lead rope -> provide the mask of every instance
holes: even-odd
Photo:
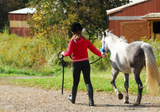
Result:
[[[64,56],[62,55],[61,59],[59,56],[61,53],[61,51],[58,55],[58,59],[60,59],[62,67],[62,71],[63,69],[62,74],[62,93],[63,95],[63,91],[64,79],[64,65],[65,61],[63,60]]]
[[[98,59],[88,64],[92,64],[96,62],[102,58],[100,56]],[[71,55],[70,58],[72,59]]]
[[[90,63],[91,64],[95,63],[96,62],[102,58],[100,56],[98,59]]]

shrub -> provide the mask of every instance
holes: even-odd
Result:
[[[157,66],[160,67],[160,35],[156,35],[156,39],[155,37],[154,34],[150,40],[142,38],[141,39],[141,40],[146,42],[150,44],[153,50],[156,60]],[[154,40],[154,38],[155,38],[155,39]]]
[[[0,60],[1,68],[0,68],[2,72],[9,73],[3,68],[3,64],[5,66],[9,66],[14,68],[13,71],[18,71],[18,73],[22,73],[24,72],[27,74],[36,74],[34,73],[29,73],[25,71],[23,71],[15,70],[15,68],[22,69],[20,70],[27,69],[33,69],[33,70],[42,72],[44,74],[58,74],[54,72],[61,71],[60,61],[57,56],[60,51],[66,51],[68,46],[69,41],[67,33],[63,30],[59,30],[61,31],[54,31],[54,33],[50,34],[50,41],[49,39],[45,39],[38,35],[32,38],[32,39],[27,37],[23,38],[18,36],[14,34],[9,35],[6,33],[0,34]],[[111,68],[110,63],[110,54],[105,58],[101,59],[95,63],[91,65],[91,70],[93,71],[106,70]],[[155,55],[158,67],[160,67],[160,38],[160,34],[159,37],[155,39],[150,39],[149,41],[145,39],[141,39],[144,41],[150,44],[151,45]],[[99,57],[94,54],[89,50],[88,49],[90,63],[98,59]],[[66,63],[67,68],[72,66],[72,61],[69,57],[65,57],[64,59]],[[101,49],[101,44],[100,40],[94,40],[93,44],[94,44],[97,49]]]
[[[59,64],[59,59],[58,61],[57,54],[61,51],[66,49],[63,48],[67,48],[68,43],[68,39],[65,38],[68,36],[61,32],[56,32],[53,34],[49,36],[51,36],[51,40],[45,39],[38,35],[32,38],[32,39],[28,37],[22,38],[24,37],[20,37],[14,34],[9,35],[6,33],[0,34],[0,61],[1,65],[16,67],[20,69],[24,68],[37,70],[40,71],[42,70],[49,71],[45,68],[54,69],[52,68],[58,64]]]
[[[95,63],[94,62],[91,66],[93,71],[94,70],[96,71],[99,70],[106,70],[111,68],[110,63],[110,53],[109,53],[106,58],[103,58],[98,61]],[[90,51],[89,50],[89,55],[90,63],[93,62],[99,58],[99,57],[94,54]],[[101,47],[102,46],[101,41],[102,40],[95,40],[93,43],[94,47],[95,46],[99,51]]]
[[[37,65],[41,65],[45,64],[46,60],[45,59],[45,52],[46,44],[45,42],[38,39],[34,39],[19,37],[17,35],[13,34],[11,35],[5,35],[1,36],[0,41],[1,41],[0,48],[1,46],[0,53],[0,58],[2,63],[6,65],[11,65],[19,67],[36,67]]]

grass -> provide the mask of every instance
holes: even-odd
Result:
[[[27,75],[19,74],[6,74],[2,73],[4,74],[0,74],[0,78],[9,77],[23,77]]]
[[[19,68],[11,66],[1,65],[0,66],[0,74],[4,74],[9,75],[9,76],[15,74],[13,75],[19,76],[19,75],[34,76],[48,76],[57,75],[61,73],[62,67],[58,66],[53,67],[49,69],[47,67],[42,69],[38,71],[35,70],[31,68]]]
[[[28,79],[13,79],[11,80],[14,84],[22,86],[36,87],[38,88],[49,89],[53,89],[57,90],[61,89],[62,85],[62,72],[61,74],[53,76],[53,77],[34,78]],[[94,72],[92,70],[91,75],[91,81],[95,92],[96,91],[101,92],[101,91],[110,92],[114,92],[114,91],[111,84],[110,85],[111,75],[111,70],[106,70],[108,71]],[[64,90],[71,90],[72,84],[72,70],[68,68],[68,69],[65,70],[64,83]],[[135,95],[138,93],[137,85],[134,80],[132,74],[130,74],[129,85],[129,93]],[[120,73],[117,78],[116,81],[117,88],[122,92],[125,93],[124,82],[124,75],[121,73]],[[87,91],[87,89],[84,82],[82,73],[80,79],[78,90],[83,91]],[[143,70],[141,74],[141,79],[144,85],[146,78],[145,70]],[[143,94],[147,94],[146,86],[144,86],[143,93]]]

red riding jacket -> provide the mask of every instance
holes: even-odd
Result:
[[[95,54],[100,57],[101,56],[101,52],[87,39],[85,41],[83,37],[79,37],[79,39],[77,42],[75,39],[69,42],[69,43],[66,53],[65,51],[63,55],[66,56],[64,57],[72,55],[73,63],[76,62],[82,61],[89,60],[88,55],[87,48]]]

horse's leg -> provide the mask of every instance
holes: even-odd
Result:
[[[124,86],[126,91],[124,102],[125,103],[129,103],[128,88],[129,88],[129,74],[126,73],[124,74],[125,78],[125,82]]]
[[[118,71],[113,68],[112,71],[112,76],[111,83],[114,89],[116,94],[117,94],[119,99],[123,99],[123,95],[117,88],[115,84],[115,79],[116,79],[119,72],[120,71]]]
[[[142,83],[139,75],[141,74],[137,73],[139,74],[133,73],[135,81],[136,81],[138,88],[138,93],[136,102],[132,105],[137,106],[139,106],[141,102],[142,95],[143,85]]]

